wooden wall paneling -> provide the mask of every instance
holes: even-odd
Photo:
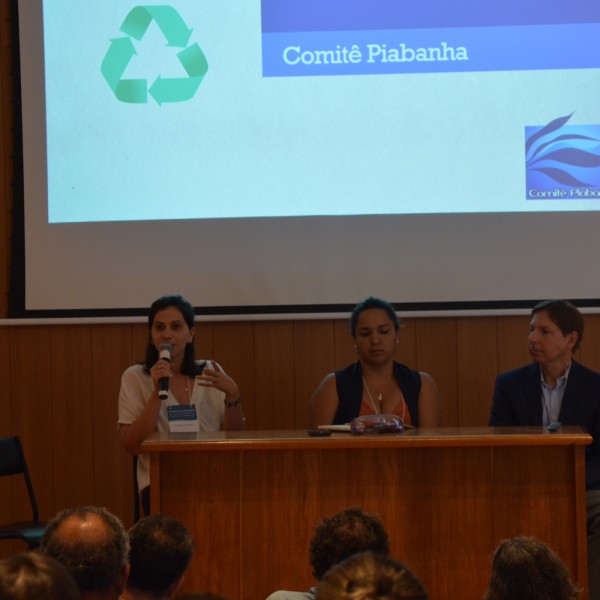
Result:
[[[256,403],[254,393],[254,356],[253,352],[254,342],[254,325],[250,322],[223,322],[214,324],[214,355],[212,356],[236,382],[242,398],[244,413],[246,420],[246,429],[254,429],[256,421]]]
[[[583,338],[579,352],[579,356],[577,360],[579,360],[587,367],[600,372],[600,315],[592,314],[586,314],[584,317],[584,333]]]
[[[308,424],[309,401],[314,391],[325,375],[335,370],[335,336],[333,320],[315,321],[309,320],[294,322],[294,334],[295,346],[294,359],[296,407],[295,414],[295,427],[299,429],[306,428]]]
[[[350,333],[348,319],[339,320],[334,320],[334,350],[335,354],[334,361],[334,370],[338,370],[356,361],[357,355],[354,345],[354,341]],[[322,377],[328,374],[323,372]]]
[[[398,338],[399,342],[397,348],[395,359],[400,362],[413,369],[416,369],[417,357],[417,341],[416,337],[417,333],[416,327],[417,319],[412,318],[410,319],[401,319],[401,327],[398,333]]]
[[[498,318],[498,373],[500,373],[523,366],[531,362],[531,358],[528,352],[528,335],[530,318],[529,314],[520,316],[507,316]]]
[[[92,386],[92,433],[93,497],[95,504],[105,506],[119,516],[127,526],[133,522],[134,501],[133,496],[133,457],[122,447],[117,430],[118,416],[118,399],[121,375],[126,368],[135,363],[140,355],[138,340],[133,338],[131,325],[94,325],[91,334],[91,355],[90,362],[94,367],[91,380]]]
[[[203,322],[197,321],[195,325],[195,350],[197,359],[212,359],[214,356],[214,324],[211,322]]]
[[[270,321],[257,323],[255,331],[254,342],[255,368],[255,396],[257,400],[256,429],[293,429],[295,424],[294,371],[294,331],[293,324],[288,321]]]
[[[131,337],[130,346],[130,357],[128,366],[141,362],[145,359],[146,348],[148,340],[148,328],[146,323],[135,323],[122,326],[127,329]],[[123,373],[119,373],[119,380],[122,374]]]
[[[457,399],[458,421],[460,426],[478,426],[487,425],[492,400],[494,380],[497,374],[497,322],[495,317],[482,317],[468,318],[457,318],[457,352],[458,394]]]
[[[3,383],[4,390],[10,392],[11,384],[11,368],[10,345],[10,329],[7,327],[0,327],[0,379]],[[13,435],[13,429],[11,425],[11,402],[10,393],[5,393],[0,401],[0,437],[8,437]]]
[[[12,520],[15,481],[13,477],[2,477],[0,480],[0,525]],[[0,327],[0,377],[3,382],[5,390],[10,390],[11,384],[10,353],[10,332],[8,327]],[[9,437],[13,435],[13,431],[11,421],[11,416],[12,408],[10,398],[10,394],[5,394],[0,401],[0,437]],[[15,543],[8,541],[0,541],[0,557],[8,556],[19,550],[23,550],[26,545],[17,543],[18,548],[15,550]]]
[[[10,395],[13,430],[13,434],[21,436],[28,467],[37,498],[41,519],[46,519],[54,515],[56,511],[53,494],[53,467],[54,463],[53,430],[56,425],[52,413],[52,364],[50,359],[52,351],[50,326],[22,326],[10,328],[11,366]],[[13,515],[14,520],[29,519],[31,516],[25,486],[15,493],[15,511]]]
[[[415,369],[429,373],[435,380],[442,399],[444,411],[443,426],[458,426],[457,369],[457,343],[456,318],[425,318],[416,320],[417,342]]]
[[[92,388],[91,333],[89,325],[51,326],[51,352],[49,356],[52,372],[52,401],[53,473],[54,503],[55,511],[76,505],[94,504],[94,457],[93,430],[94,412],[92,402]]]

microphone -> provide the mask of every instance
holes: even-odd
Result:
[[[158,395],[161,400],[166,400],[168,397],[169,381],[169,377],[162,377],[159,381],[159,390]],[[164,360],[170,362],[171,356],[172,345],[168,343],[164,343],[159,345],[159,359]]]

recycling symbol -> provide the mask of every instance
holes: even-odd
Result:
[[[120,29],[127,37],[113,38],[101,65],[102,74],[118,100],[128,103],[147,103],[149,93],[158,104],[188,101],[195,95],[208,69],[208,63],[202,50],[197,43],[188,45],[192,32],[177,11],[169,6],[137,6],[128,13]],[[141,41],[150,25],[154,20],[167,41],[167,46],[184,49],[176,54],[188,77],[166,78],[159,75],[149,87],[147,79],[123,79],[124,75],[130,62],[137,53],[132,38]]]

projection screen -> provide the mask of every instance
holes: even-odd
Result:
[[[24,231],[24,315],[137,312],[165,293],[180,293],[209,314],[327,313],[374,294],[413,311],[527,306],[536,299],[564,297],[588,306],[600,306],[596,269],[600,256],[600,52],[600,4],[582,0],[549,0],[541,10],[538,1],[412,0],[101,0],[21,0],[18,4],[23,134]]]

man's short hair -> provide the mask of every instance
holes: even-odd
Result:
[[[37,552],[28,552],[0,560],[0,598],[14,600],[81,600],[81,594],[72,576],[64,566],[54,559]]]
[[[329,517],[325,517],[316,527],[314,535],[310,543],[309,558],[316,579],[321,580],[331,566],[359,552],[369,551],[386,555],[390,552],[388,536],[379,517],[367,513],[358,508],[354,507],[339,512]]]
[[[535,305],[531,312],[532,316],[541,311],[547,312],[551,320],[561,331],[564,336],[572,332],[576,332],[578,337],[572,352],[577,350],[583,338],[584,326],[583,318],[579,310],[571,303],[565,300],[545,300]]]
[[[184,525],[173,517],[158,514],[146,517],[137,522],[128,532],[130,547],[130,570],[127,587],[135,592],[146,593],[156,596],[163,596],[179,581],[190,563],[194,550],[194,544],[190,533]]]
[[[105,508],[92,506],[83,506],[62,510],[48,523],[40,545],[40,551],[64,564],[75,580],[82,593],[96,592],[102,594],[108,594],[115,585],[122,579],[124,570],[128,562],[129,547],[126,532],[120,520]],[[74,519],[82,524],[97,519],[104,525],[104,534],[86,537],[78,537],[64,531],[65,522]]]

